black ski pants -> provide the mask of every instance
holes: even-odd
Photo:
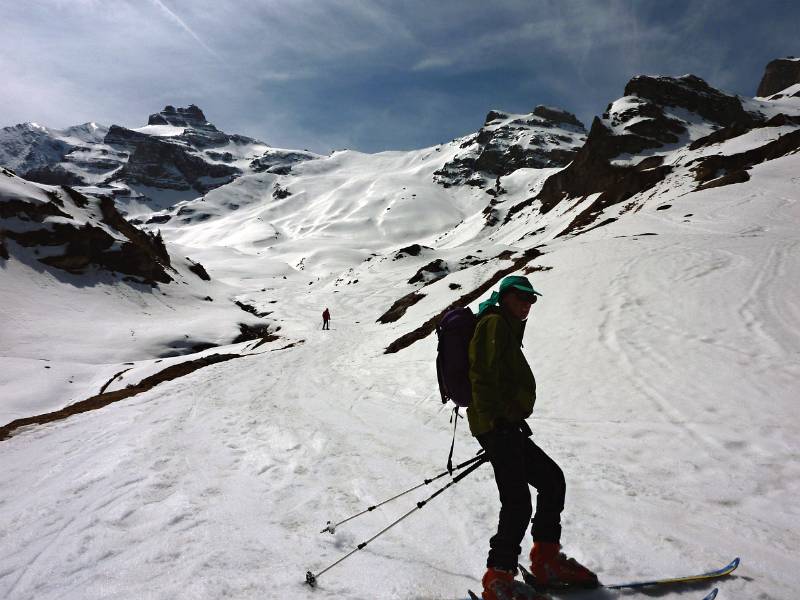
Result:
[[[487,566],[509,570],[516,569],[527,524],[531,520],[531,532],[534,541],[559,542],[561,534],[560,516],[564,506],[566,484],[562,470],[549,456],[530,439],[530,428],[523,421],[520,425],[508,426],[477,436],[479,443],[485,450],[493,468],[501,504],[497,533],[491,538]],[[537,490],[536,510],[532,520],[532,500],[529,485]]]

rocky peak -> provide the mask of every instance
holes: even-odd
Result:
[[[35,123],[24,123],[0,129],[0,165],[12,169],[17,172],[23,174],[29,170],[39,168],[60,161],[73,148],[70,144],[60,138],[52,131],[47,128]]]
[[[800,58],[790,57],[776,59],[767,64],[764,74],[756,92],[756,96],[763,97],[772,95],[800,82]]]
[[[148,125],[170,125],[178,127],[206,128],[213,127],[206,119],[204,114],[200,108],[193,104],[186,108],[176,108],[171,105],[167,105],[161,112],[149,115]]]
[[[635,76],[625,87],[625,96],[611,103],[601,118],[595,118],[585,144],[577,153],[570,164],[547,179],[537,195],[511,208],[506,217],[507,222],[535,201],[540,201],[542,214],[563,202],[596,194],[594,200],[558,235],[564,235],[604,224],[618,218],[612,216],[599,223],[595,223],[606,209],[654,187],[676,169],[684,166],[680,161],[666,160],[673,152],[685,149],[695,151],[742,135],[755,128],[785,127],[800,123],[800,119],[788,114],[778,114],[769,119],[765,114],[747,112],[739,98],[719,91],[694,75],[678,77]],[[695,157],[689,162],[699,189],[739,183],[748,180],[747,170],[755,164],[797,151],[800,140],[800,130],[763,135],[768,140],[763,146],[732,154],[710,151],[708,155]],[[766,91],[787,89],[798,81],[790,70],[800,65],[800,59],[782,59],[791,64],[773,67],[773,74],[784,68],[790,74]]]
[[[61,132],[63,135],[74,138],[86,143],[101,143],[108,132],[109,128],[105,126],[92,122],[88,122],[82,124],[69,127]]]
[[[567,111],[557,108],[541,105],[537,105],[532,114],[546,120],[557,124],[561,123],[575,126],[585,130],[584,124],[573,114]]]
[[[456,141],[462,151],[434,174],[434,180],[446,187],[465,183],[480,187],[486,187],[500,177],[511,173],[520,168],[538,168],[561,167],[569,163],[587,138],[584,126],[574,115],[560,109],[538,106],[532,114],[512,114],[496,110],[488,111],[483,127],[476,133]]]
[[[736,97],[722,92],[710,86],[702,79],[694,75],[686,75],[679,77],[636,76],[629,81],[624,92],[626,96],[635,96],[649,100],[658,105],[665,106],[675,106],[683,108],[724,126],[730,126],[736,123],[751,123],[753,119],[743,108],[740,100]]]

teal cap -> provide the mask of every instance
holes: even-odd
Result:
[[[501,282],[499,289],[500,295],[511,288],[521,291],[527,294],[542,295],[533,288],[529,280],[525,277],[512,275],[504,278]]]
[[[478,313],[478,315],[482,314],[485,310],[492,306],[496,306],[500,300],[501,296],[510,289],[517,290],[525,294],[533,296],[541,296],[542,294],[535,290],[528,279],[523,276],[512,275],[504,278],[500,283],[499,292],[493,292],[490,298],[480,303]]]

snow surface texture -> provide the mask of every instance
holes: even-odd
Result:
[[[489,198],[478,189],[437,187],[431,174],[459,150],[455,144],[413,152],[366,155],[347,151],[299,165],[291,175],[249,174],[198,199],[176,206],[161,228],[172,256],[189,256],[207,266],[213,282],[185,278],[144,293],[105,279],[89,287],[68,286],[18,260],[1,262],[0,310],[5,326],[0,337],[3,409],[7,415],[56,408],[92,394],[121,370],[109,389],[120,389],[154,372],[165,340],[185,331],[222,339],[235,322],[217,303],[243,300],[281,325],[283,338],[254,349],[253,342],[213,349],[245,356],[205,368],[99,410],[19,431],[0,444],[0,596],[11,598],[313,598],[453,600],[478,586],[499,506],[491,471],[485,466],[321,578],[314,592],[302,583],[306,570],[321,571],[437,489],[432,485],[338,528],[333,536],[319,530],[443,471],[450,440],[449,408],[440,404],[434,368],[435,335],[388,356],[384,348],[511,262],[493,256],[541,246],[531,277],[543,296],[533,309],[523,347],[538,379],[539,395],[531,422],[535,440],[563,466],[568,484],[563,543],[566,550],[609,582],[717,568],[739,554],[743,563],[734,577],[718,583],[725,598],[790,598],[800,586],[793,556],[800,545],[800,470],[796,404],[800,378],[800,246],[800,155],[794,154],[754,166],[747,182],[694,193],[685,152],[668,157],[677,170],[656,188],[609,212],[620,220],[579,235],[556,237],[592,197],[541,215],[534,209],[503,226],[488,228],[481,212]],[[506,192],[500,209],[534,195],[550,170],[523,169],[501,180]],[[426,295],[394,323],[375,322],[397,299],[414,290]],[[422,287],[408,279],[435,257],[446,262],[449,275]],[[463,425],[457,434],[456,459],[470,459],[478,447]],[[709,154],[750,148],[760,133],[702,150]],[[320,331],[320,313],[327,305],[333,316],[331,331]],[[659,591],[662,598],[687,598],[685,588]],[[625,591],[575,597],[624,598]],[[419,242],[419,254],[398,251]]]

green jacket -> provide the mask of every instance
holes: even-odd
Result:
[[[466,411],[472,435],[480,435],[493,429],[499,420],[516,424],[531,415],[536,397],[536,381],[523,353],[521,347],[525,324],[500,309],[491,309],[480,318],[469,346],[470,378],[472,389],[472,402]]]

